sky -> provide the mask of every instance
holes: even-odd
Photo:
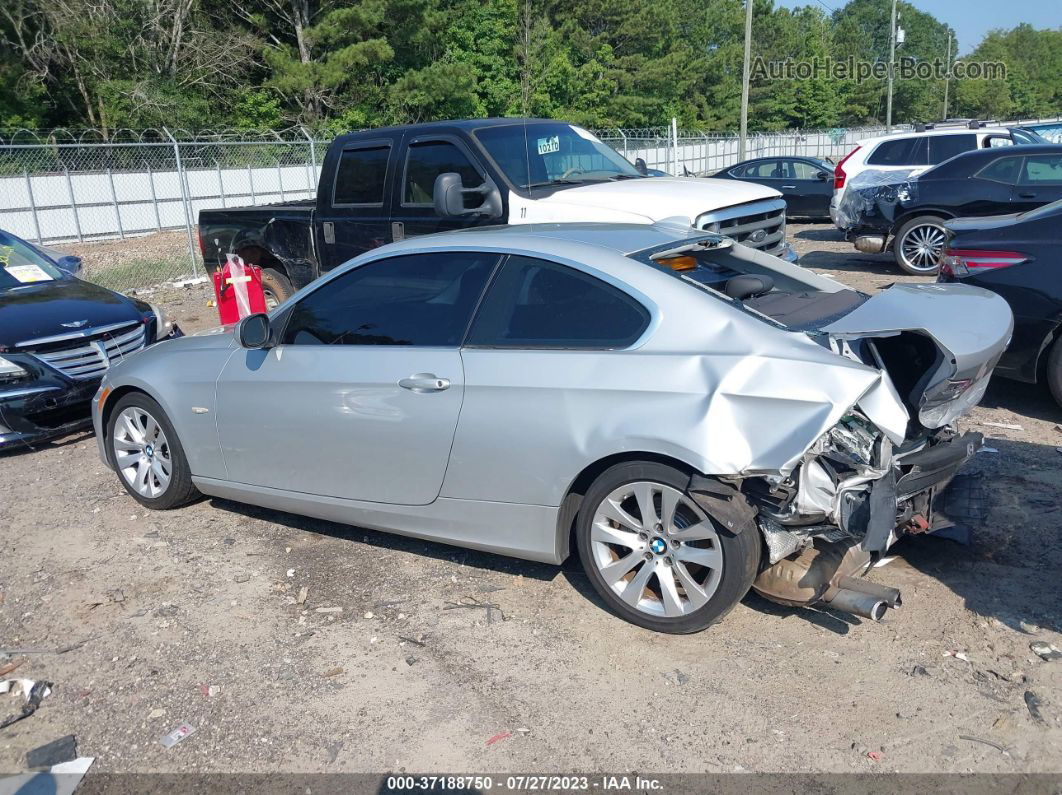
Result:
[[[1057,0],[906,0],[919,9],[931,14],[940,21],[951,26],[956,32],[959,44],[959,54],[966,54],[976,47],[986,32],[995,28],[1011,28],[1022,22],[1026,22],[1038,28],[1055,28],[1062,25],[1062,4]],[[819,4],[819,0],[776,0],[776,5],[792,8],[798,6]],[[844,0],[822,0],[820,7],[839,8],[845,4]]]

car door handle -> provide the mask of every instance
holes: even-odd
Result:
[[[418,373],[399,380],[398,385],[403,388],[408,389],[417,393],[423,393],[443,391],[449,388],[451,384],[450,380],[445,378],[441,378],[431,373]]]
[[[794,185],[782,185],[781,187],[784,189],[794,189],[797,187]]]
[[[1036,198],[1037,193],[1031,192],[1023,192],[1018,194],[1020,198]]]

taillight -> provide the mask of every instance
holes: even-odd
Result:
[[[1023,263],[1028,261],[1028,257],[1020,252],[1010,251],[970,249],[949,249],[945,250],[940,262],[941,274],[957,277],[964,277],[984,271],[1005,268]]]
[[[198,242],[201,254],[205,259],[206,251],[205,242],[201,227],[197,231]]]
[[[843,168],[845,162],[862,147],[857,146],[839,161],[835,167],[834,178],[834,189],[840,189],[844,187],[846,178],[846,173]]]

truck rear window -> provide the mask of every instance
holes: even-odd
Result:
[[[390,145],[382,145],[342,150],[339,161],[333,196],[333,205],[378,204],[383,203],[387,166],[390,153]]]

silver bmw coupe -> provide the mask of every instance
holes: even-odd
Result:
[[[367,252],[306,287],[269,314],[252,315],[231,329],[164,342],[113,365],[94,400],[93,417],[101,454],[133,498],[151,509],[177,508],[202,494],[556,565],[577,553],[594,588],[617,615],[652,630],[677,633],[699,631],[722,618],[750,590],[791,606],[820,603],[874,619],[901,602],[899,592],[860,577],[904,533],[931,531],[954,520],[942,510],[951,478],[982,444],[979,434],[958,432],[955,421],[979,401],[1013,328],[1010,309],[996,294],[961,285],[896,284],[872,297],[681,221],[651,225],[563,224],[479,229],[415,238]]]

